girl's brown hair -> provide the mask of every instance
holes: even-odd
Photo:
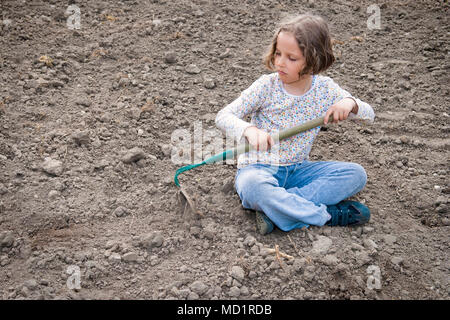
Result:
[[[332,49],[332,45],[328,27],[324,19],[318,16],[307,14],[303,14],[282,22],[281,22],[275,33],[272,41],[264,57],[264,62],[267,68],[273,71],[275,70],[274,59],[274,55],[276,50],[277,38],[280,32],[289,32],[293,34],[306,60],[306,67],[300,72],[299,76],[307,74],[318,74],[326,70],[334,63],[335,59]]]

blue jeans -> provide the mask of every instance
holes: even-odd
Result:
[[[276,166],[268,164],[252,164],[238,170],[235,180],[235,187],[244,208],[264,212],[275,225],[282,230],[286,231],[311,225],[322,226],[331,218],[326,209],[328,205],[333,205],[359,192],[366,184],[367,176],[363,167],[355,163],[344,162],[310,161],[305,160],[301,163],[285,166]]]

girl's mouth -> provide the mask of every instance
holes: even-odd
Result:
[[[278,70],[279,75],[286,75],[286,73],[282,71]]]

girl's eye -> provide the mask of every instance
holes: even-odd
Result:
[[[275,55],[278,56],[280,55],[280,52],[275,52]]]
[[[292,61],[296,61],[296,59],[295,58],[291,58],[290,56],[289,60]]]

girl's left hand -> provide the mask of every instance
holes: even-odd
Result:
[[[330,115],[333,115],[333,123],[337,123],[340,121],[346,120],[351,111],[352,112],[356,115],[358,111],[358,107],[355,101],[351,98],[344,98],[330,107],[327,111],[325,115],[324,122],[324,124],[327,124],[329,119]]]

